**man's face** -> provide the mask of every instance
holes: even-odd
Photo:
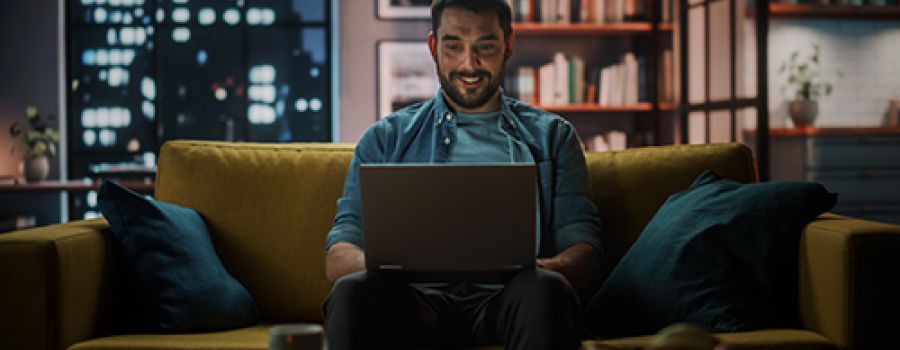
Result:
[[[491,99],[498,95],[506,61],[512,53],[512,38],[505,38],[496,15],[492,12],[477,13],[457,8],[446,8],[443,12],[437,33],[430,33],[428,38],[429,48],[436,64],[440,82],[446,95],[457,108],[465,112],[486,112],[497,108],[496,102],[492,107]]]

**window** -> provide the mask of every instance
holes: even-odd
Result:
[[[67,30],[69,173],[72,178],[111,176],[118,169],[116,176],[152,174],[154,157],[163,141],[174,139],[193,139],[272,142],[332,141],[330,2],[325,0],[69,0],[67,4]],[[92,209],[85,198],[75,198],[72,218],[79,218]],[[135,165],[131,167],[109,167],[120,163]]]

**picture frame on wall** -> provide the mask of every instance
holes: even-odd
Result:
[[[376,0],[376,17],[379,19],[426,19],[430,18],[430,7],[432,0]]]
[[[412,104],[430,99],[435,96],[440,85],[432,58],[425,40],[379,40],[376,45],[376,55],[377,113],[376,120],[383,118],[392,112]]]

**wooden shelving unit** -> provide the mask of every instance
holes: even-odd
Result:
[[[888,19],[897,20],[900,16],[900,6],[896,5],[875,6],[869,5],[860,6],[846,5],[811,5],[776,3],[769,3],[769,13],[772,18],[819,18],[842,19],[857,19],[861,20],[870,19]]]
[[[607,35],[640,34],[653,32],[652,23],[648,22],[630,22],[598,24],[594,23],[573,23],[567,24],[551,23],[547,24],[543,23],[525,22],[527,23],[513,23],[513,28],[516,33],[520,35]],[[672,31],[672,23],[661,23],[658,27],[658,31],[668,32]]]
[[[812,127],[790,128],[769,128],[770,136],[777,137],[787,137],[832,136],[836,135],[841,136],[887,136],[900,135],[900,127],[890,127],[885,126],[881,127]]]
[[[595,104],[577,104],[561,106],[536,106],[539,108],[556,113],[587,113],[591,112],[606,113],[630,113],[649,112],[653,111],[653,107],[652,103],[641,103],[637,105],[619,106],[603,106]],[[662,103],[659,107],[660,110],[666,111],[670,111],[674,109],[674,105],[669,103]]]
[[[99,190],[102,184],[101,182],[87,182],[75,180],[64,181],[52,180],[45,180],[47,181],[31,182],[0,183],[0,192],[58,192],[62,191],[83,192],[94,190]],[[152,182],[125,181],[119,183],[125,187],[137,191],[153,191],[156,185]]]

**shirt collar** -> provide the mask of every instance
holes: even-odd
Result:
[[[511,100],[506,96],[503,88],[500,88],[500,113],[506,122],[507,125],[514,129],[520,129],[521,127],[520,123],[513,113],[510,107]],[[442,124],[445,120],[447,113],[454,113],[446,102],[443,93],[443,89],[439,88],[435,98],[434,109],[434,124],[437,125]]]

